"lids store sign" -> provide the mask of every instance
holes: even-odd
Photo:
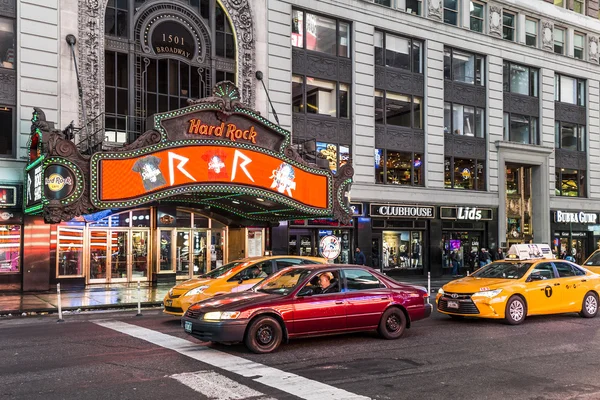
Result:
[[[449,219],[465,221],[488,221],[493,219],[493,210],[490,208],[468,207],[440,207],[440,219]]]
[[[554,221],[557,223],[571,223],[592,224],[596,224],[598,220],[598,214],[594,213],[578,212],[573,212],[555,211],[554,216]]]

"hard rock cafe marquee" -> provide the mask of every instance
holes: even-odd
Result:
[[[332,217],[342,221],[350,221],[351,213],[347,200],[354,171],[349,163],[335,174],[304,161],[291,146],[291,134],[243,105],[237,88],[229,81],[215,85],[213,97],[190,101],[186,108],[153,116],[153,127],[132,143],[115,151],[100,151],[90,156],[81,154],[73,142],[65,139],[61,132],[51,129],[41,110],[36,109],[33,116],[29,163],[25,170],[25,214],[39,216],[56,228],[56,246],[51,249],[50,271],[56,266],[56,277],[77,277],[86,282],[122,282],[136,280],[171,280],[173,276],[189,277],[237,258],[237,254],[229,254],[228,231],[230,227],[260,226],[266,228],[279,221],[303,218]]]

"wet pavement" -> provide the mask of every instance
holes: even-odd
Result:
[[[62,291],[61,296],[62,309],[66,311],[75,310],[85,310],[119,308],[132,308],[137,306],[139,296],[141,303],[141,307],[161,307],[163,298],[172,286],[164,286],[154,287],[147,285],[141,287],[138,296],[137,284],[89,286],[85,289]],[[0,293],[0,315],[30,313],[58,312],[58,296],[56,290],[47,292],[23,293]],[[395,276],[394,271],[386,272],[387,275],[396,280],[416,285],[427,287],[427,278],[422,276]],[[438,289],[453,278],[449,277],[431,278],[431,294],[436,293]]]
[[[73,310],[82,310],[116,308],[128,308],[137,307],[139,297],[142,307],[160,307],[164,297],[171,287],[169,286],[153,287],[149,286],[141,287],[138,293],[137,286],[131,285],[106,286],[91,286],[85,289],[64,291],[61,292],[61,301],[62,309],[66,311]],[[48,292],[24,293],[0,293],[0,315],[28,313],[54,312],[58,312],[58,294],[56,290]]]

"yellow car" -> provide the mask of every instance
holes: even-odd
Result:
[[[527,316],[549,314],[577,312],[583,317],[590,318],[595,317],[598,311],[598,295],[600,291],[600,276],[571,262],[559,259],[555,259],[547,245],[514,245],[511,249],[506,259],[494,262],[478,270],[470,276],[450,282],[441,288],[436,297],[438,311],[456,318],[473,317],[503,319],[509,324],[515,325],[523,322]],[[534,251],[528,256],[525,251],[513,250],[515,246],[533,246],[543,251]]]
[[[295,264],[322,264],[328,261],[324,258],[301,256],[265,256],[263,257],[255,257],[238,260],[222,266],[196,278],[185,281],[173,287],[163,299],[164,313],[180,316],[184,314],[189,306],[195,303],[217,295],[246,290],[252,287],[268,276],[281,269]]]
[[[596,250],[589,256],[583,264],[583,268],[584,267],[595,273],[596,273],[600,274],[600,250]]]

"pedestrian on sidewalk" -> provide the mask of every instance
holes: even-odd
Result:
[[[366,265],[366,257],[359,247],[356,248],[355,257],[355,263],[358,265]]]
[[[499,247],[498,247],[494,255],[494,257],[495,261],[502,260],[505,258],[502,249]]]
[[[457,250],[453,250],[450,255],[450,259],[452,264],[453,269],[452,270],[452,274],[453,276],[457,276],[459,272],[459,266],[457,256]]]

